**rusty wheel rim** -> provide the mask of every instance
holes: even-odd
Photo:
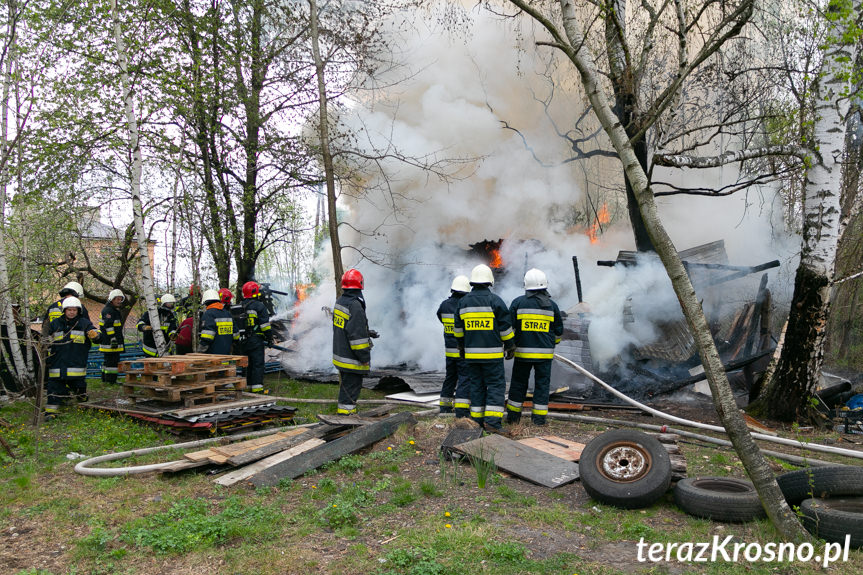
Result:
[[[649,472],[652,466],[652,459],[649,452],[636,442],[617,442],[606,447],[598,456],[598,468],[604,477],[612,481],[620,483],[629,483],[639,480]]]

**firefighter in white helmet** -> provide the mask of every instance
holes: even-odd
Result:
[[[59,291],[60,298],[49,306],[43,319],[43,333],[49,333],[49,324],[55,319],[63,315],[62,304],[65,298],[72,296],[80,299],[84,297],[84,290],[80,283],[72,281],[64,285]],[[82,303],[81,307],[82,311],[82,315],[89,315]]]
[[[102,381],[109,384],[116,384],[118,376],[118,366],[120,354],[124,351],[124,342],[123,327],[124,321],[121,308],[126,298],[120,289],[115,289],[108,293],[108,300],[101,312],[99,323],[101,334],[100,350],[103,354]]]
[[[472,291],[460,299],[454,322],[454,333],[468,365],[471,383],[470,400],[470,417],[489,431],[501,433],[505,398],[504,346],[508,355],[514,347],[512,340],[514,334],[511,326],[509,310],[499,296],[490,291],[495,279],[490,268],[481,264],[473,268],[470,278]]]
[[[563,322],[560,310],[547,291],[548,283],[545,273],[535,268],[527,271],[524,277],[525,294],[516,298],[510,305],[510,314],[513,320],[516,346],[507,407],[507,423],[516,423],[520,420],[523,404],[526,396],[531,369],[533,369],[535,385],[532,410],[532,424],[545,425],[547,416],[552,362],[555,345],[560,342],[563,331]]]
[[[232,351],[232,344],[239,335],[234,333],[234,320],[229,310],[225,309],[218,292],[212,289],[207,289],[202,295],[202,302],[206,306],[201,318],[201,329],[198,346],[198,352],[220,355],[230,355]]]
[[[46,383],[47,399],[45,409],[45,419],[53,418],[58,412],[60,407],[68,397],[74,397],[79,401],[87,401],[86,374],[90,340],[99,340],[99,334],[89,318],[81,313],[81,302],[77,297],[69,296],[64,299],[61,305],[63,314],[51,321],[47,334],[50,338],[51,343],[49,355],[47,359],[48,378]]]
[[[458,342],[454,334],[455,315],[457,311],[459,302],[463,296],[471,290],[470,282],[467,276],[461,275],[455,277],[451,285],[451,295],[441,303],[437,311],[437,317],[443,325],[445,352],[445,376],[440,397],[439,405],[440,413],[450,413],[454,411],[457,418],[470,416],[470,381],[466,362],[460,355]]]

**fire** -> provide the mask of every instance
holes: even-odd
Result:
[[[500,248],[499,247],[495,248],[491,248],[490,253],[491,259],[489,263],[489,267],[496,269],[500,268],[503,264],[502,259],[500,253]]]
[[[597,243],[599,240],[598,235],[602,230],[602,225],[610,223],[610,214],[607,207],[607,204],[604,203],[596,214],[596,216],[587,233],[591,243]]]
[[[302,303],[309,295],[312,290],[316,287],[315,284],[310,283],[308,284],[296,284],[296,300],[297,304]]]

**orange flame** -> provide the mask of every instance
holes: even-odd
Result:
[[[297,304],[301,303],[308,298],[309,295],[315,286],[315,284],[308,283],[310,284],[296,284],[296,300]]]
[[[500,268],[503,264],[502,259],[500,255],[500,250],[501,249],[498,248],[490,250],[491,261],[489,263],[489,267],[495,269]]]
[[[597,213],[596,217],[588,230],[587,234],[591,243],[598,243],[599,239],[598,234],[601,229],[601,226],[610,222],[610,214],[607,207],[607,204],[603,204]]]

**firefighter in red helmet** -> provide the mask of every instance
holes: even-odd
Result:
[[[333,363],[340,374],[340,386],[337,410],[338,414],[352,414],[357,412],[357,402],[362,386],[362,378],[370,372],[370,353],[373,345],[370,338],[377,337],[377,333],[369,329],[366,314],[366,303],[361,292],[364,286],[363,275],[357,269],[348,269],[341,278],[342,295],[336,301],[333,312]]]
[[[249,358],[247,370],[247,380],[250,393],[265,393],[263,383],[265,367],[265,347],[272,344],[272,334],[269,314],[266,306],[260,299],[260,285],[253,281],[248,281],[242,287],[244,315],[246,319],[243,344],[244,352]]]

